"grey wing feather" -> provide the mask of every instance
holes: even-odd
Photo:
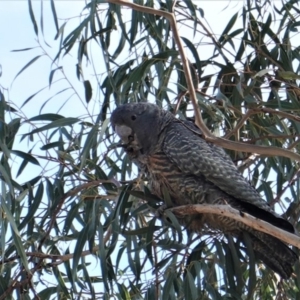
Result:
[[[211,149],[212,153],[214,153],[230,163],[230,164],[234,165],[231,159],[227,153],[222,148],[210,143],[206,143]],[[177,120],[180,122],[187,128],[197,135],[197,136],[202,137],[202,133],[199,128],[195,125],[193,121],[181,120]]]
[[[293,226],[274,212],[269,206],[261,197],[257,191],[252,187],[238,170],[223,149],[208,143],[197,134],[191,125],[178,120],[175,120],[165,128],[163,147],[164,152],[169,158],[183,173],[198,176],[203,176],[217,187],[241,202],[247,212],[253,215],[291,232],[295,232]]]

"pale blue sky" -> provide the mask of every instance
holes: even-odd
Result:
[[[22,52],[10,52],[13,50],[31,47],[38,47],[35,35],[28,11],[28,2],[24,0],[18,1],[1,1],[0,2],[0,36],[1,40],[0,55],[0,63],[2,66],[2,76],[0,79],[0,83],[2,87],[10,89],[10,100],[20,105],[29,96],[39,89],[47,84],[50,71],[51,71],[48,58],[41,58],[32,65],[11,84],[16,75],[24,65],[41,52],[39,48],[30,51]],[[203,8],[206,17],[212,27],[215,33],[221,33],[230,18],[230,11],[236,12],[242,1],[231,2],[227,1],[201,1],[196,1],[199,6]],[[65,1],[57,0],[55,3],[58,17],[61,21],[68,18],[75,18],[68,22],[69,29],[75,28],[79,21],[78,17],[85,3],[84,1]],[[56,49],[57,43],[53,43],[55,31],[52,14],[49,1],[44,1],[44,35],[46,42],[54,48],[45,47],[51,53],[56,54],[58,49]],[[69,63],[70,76],[74,76],[74,65],[76,62],[76,54],[72,57],[65,57],[65,63]],[[33,1],[33,6],[36,20],[40,28],[40,1]],[[31,114],[35,112],[30,105],[30,108],[25,108],[25,112]],[[221,12],[228,4],[231,9]],[[79,91],[83,92],[82,87],[78,87]],[[74,78],[76,85],[79,82]],[[43,40],[41,33],[40,40]],[[34,108],[38,107],[35,104]],[[47,96],[45,93],[45,100]]]

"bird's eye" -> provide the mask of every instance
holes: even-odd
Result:
[[[132,115],[131,118],[131,120],[134,120],[132,121],[136,120],[136,116],[134,115]]]
[[[134,140],[134,136],[133,135],[129,135],[128,137],[128,141],[131,142]]]

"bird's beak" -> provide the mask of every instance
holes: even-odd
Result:
[[[115,125],[115,131],[117,134],[122,140],[126,144],[130,142],[129,139],[129,138],[132,134],[132,129],[129,127],[125,125]]]

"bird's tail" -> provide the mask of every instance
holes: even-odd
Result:
[[[290,277],[293,271],[293,266],[298,259],[298,255],[284,243],[280,240],[274,237],[264,233],[257,231],[251,231],[250,235],[252,242],[253,249],[257,259],[259,259],[269,267],[280,275],[282,278],[287,279]]]

